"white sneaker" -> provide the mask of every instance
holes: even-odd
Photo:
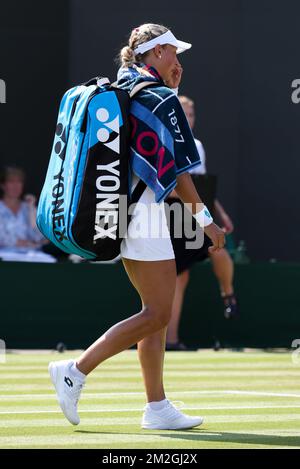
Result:
[[[147,429],[174,430],[191,428],[198,426],[203,423],[203,418],[190,416],[184,414],[178,409],[169,401],[164,408],[160,410],[154,410],[147,404],[144,410],[145,410],[142,420],[142,428]]]
[[[84,383],[73,376],[70,369],[74,362],[73,359],[69,361],[64,361],[50,362],[48,368],[52,382],[55,388],[57,394],[57,398],[61,408],[65,416],[73,425],[77,425],[81,422],[77,410],[77,406]]]

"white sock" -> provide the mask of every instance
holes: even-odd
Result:
[[[81,381],[85,381],[86,375],[81,372],[77,367],[76,365],[76,361],[74,361],[71,367],[71,371],[75,378],[79,379]]]
[[[156,411],[160,410],[164,408],[168,402],[168,399],[165,398],[164,400],[158,401],[149,402],[148,404],[151,409]]]

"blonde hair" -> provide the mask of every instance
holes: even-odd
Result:
[[[163,34],[168,31],[168,28],[162,25],[149,23],[146,23],[133,30],[132,31],[129,38],[128,43],[125,47],[123,47],[118,55],[117,59],[121,67],[131,67],[135,63],[142,63],[149,52],[149,50],[143,54],[139,54],[135,55],[134,50],[141,44],[149,41]]]
[[[188,97],[183,95],[179,95],[178,98],[181,104],[184,105],[188,105],[192,107],[196,106],[195,105],[193,100]]]

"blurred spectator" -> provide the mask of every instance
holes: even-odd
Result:
[[[36,225],[36,197],[30,194],[24,195],[25,172],[20,168],[12,166],[8,166],[3,168],[0,174],[0,243],[1,257],[5,259],[5,253],[20,252],[39,250],[42,246],[48,242],[40,232]]]
[[[184,247],[185,240],[175,240],[171,231],[173,246],[176,258],[177,270],[177,279],[171,319],[168,326],[167,333],[167,339],[166,350],[182,350],[186,349],[185,345],[179,340],[179,326],[185,293],[189,280],[189,269],[195,262],[204,260],[209,257],[212,263],[213,270],[218,280],[220,287],[220,291],[224,306],[224,314],[226,318],[233,318],[238,316],[238,307],[233,285],[234,267],[233,262],[227,250],[224,248],[217,252],[209,253],[208,248],[211,243],[205,235],[203,247],[195,252],[190,252]],[[226,234],[231,234],[234,229],[232,221],[219,201],[215,198],[214,205],[214,214],[220,219],[222,228]],[[195,115],[194,102],[189,98],[185,96],[178,96],[192,131],[195,123]],[[201,158],[202,164],[192,169],[189,173],[196,174],[206,174],[206,163],[205,152],[201,142],[195,138],[195,143]],[[166,202],[170,204],[178,197],[175,189],[170,195]]]

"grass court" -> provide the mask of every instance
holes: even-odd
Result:
[[[76,358],[78,352],[67,352],[63,354],[41,351],[7,353],[6,363],[0,364],[0,448],[104,448],[109,449],[122,448],[167,449],[206,448],[300,448],[300,364],[293,363],[291,353],[212,351],[184,352],[166,352],[165,382],[168,398],[173,401],[182,401],[181,407],[187,414],[204,416],[204,424],[198,428],[182,431],[141,430],[140,424],[145,398],[136,351],[130,350],[110,359],[93,372],[88,379],[79,404],[81,423],[76,428],[69,424],[59,409],[47,369],[50,360]]]

